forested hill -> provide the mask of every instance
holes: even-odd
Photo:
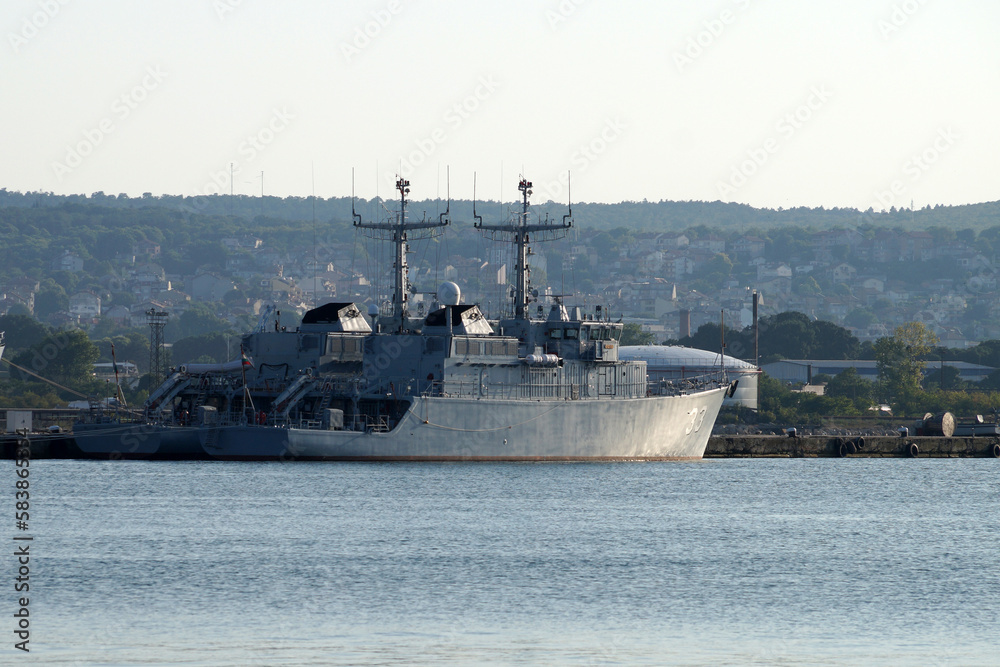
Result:
[[[701,225],[723,232],[737,232],[795,226],[820,230],[832,228],[871,225],[890,228],[921,229],[936,227],[979,230],[1000,225],[1000,201],[959,206],[934,206],[913,211],[892,209],[885,213],[842,208],[827,209],[823,208],[762,209],[740,204],[718,202],[627,202],[614,204],[573,203],[574,219],[580,229],[613,229],[622,227],[635,230],[678,231]],[[21,193],[0,189],[0,209],[23,208],[51,208],[80,212],[80,206],[95,206],[107,209],[161,209],[151,216],[200,215],[231,219],[237,228],[260,217],[272,220],[299,221],[318,220],[322,222],[351,220],[351,198],[261,197],[219,195],[192,197],[148,194],[138,197],[97,193],[89,195],[56,195],[45,193]],[[445,210],[445,201],[435,200],[412,201],[409,208],[413,217],[436,216]],[[513,202],[479,201],[479,212],[489,219],[505,218]],[[451,203],[452,218],[457,223],[472,221],[472,201],[456,200]],[[378,217],[382,207],[374,200],[356,200],[357,210],[367,219]],[[536,212],[561,217],[565,212],[565,203],[549,202],[533,206]],[[148,219],[152,212],[146,211],[140,219]]]

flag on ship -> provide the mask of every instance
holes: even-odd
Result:
[[[245,352],[242,345],[240,349],[241,353],[242,366],[245,367],[254,368],[252,361],[248,357]]]

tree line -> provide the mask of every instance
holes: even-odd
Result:
[[[760,318],[758,335],[761,365],[784,359],[821,360],[869,360],[877,362],[878,380],[874,383],[860,377],[855,369],[850,368],[833,377],[814,375],[813,383],[826,383],[824,396],[795,391],[793,387],[763,374],[759,382],[759,418],[764,421],[788,423],[819,421],[833,417],[874,414],[879,405],[888,405],[896,416],[920,416],[927,412],[951,411],[961,416],[991,413],[1000,408],[1000,370],[995,370],[978,383],[961,380],[957,369],[946,364],[950,361],[961,361],[1000,369],[1000,340],[989,340],[967,349],[953,349],[940,346],[935,335],[921,323],[908,323],[896,328],[892,334],[872,342],[861,342],[845,328],[795,312],[787,312]],[[689,337],[671,342],[716,352],[721,349],[722,335],[719,324],[705,324]],[[751,327],[739,330],[726,327],[726,353],[732,356],[752,360],[754,335]]]

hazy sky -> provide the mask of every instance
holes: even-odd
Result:
[[[323,197],[349,195],[354,167],[358,196],[389,195],[396,172],[410,178],[413,199],[443,197],[449,165],[453,198],[471,198],[475,171],[479,198],[512,200],[520,172],[535,182],[535,200],[565,200],[565,173],[571,170],[574,201],[723,200],[768,207],[928,205],[1000,200],[997,165],[1000,146],[1000,4],[994,0],[630,0],[452,1],[410,0],[347,2],[312,0],[4,0],[0,54],[0,188],[73,193],[228,194],[230,163],[236,165],[235,192],[249,194],[265,194],[308,196],[313,190]]]

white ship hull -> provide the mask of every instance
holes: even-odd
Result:
[[[469,460],[492,461],[633,460],[701,459],[726,392],[726,387],[686,395],[610,400],[522,401],[416,397],[400,422],[387,432],[300,429],[259,426],[231,426],[199,431],[205,453],[220,459],[431,461]]]

